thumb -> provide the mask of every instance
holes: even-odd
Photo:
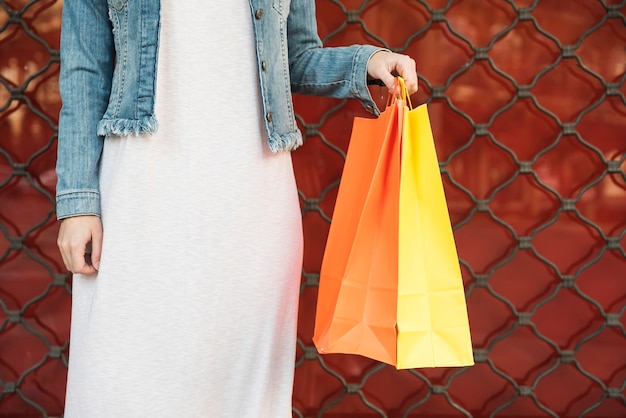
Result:
[[[102,242],[103,236],[101,228],[97,228],[92,234],[92,239],[91,244],[92,248],[91,256],[91,260],[93,267],[97,270],[99,270],[100,263],[102,250]]]
[[[389,71],[385,72],[384,72],[379,75],[379,79],[383,82],[388,89],[390,93],[393,93],[395,89],[396,84],[395,83],[396,77]]]

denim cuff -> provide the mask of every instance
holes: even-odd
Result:
[[[93,215],[100,216],[101,212],[100,207],[100,196],[98,191],[70,191],[56,196],[56,209],[57,219],[60,220],[69,217],[83,215]]]
[[[381,51],[392,52],[388,49],[369,45],[362,45],[355,55],[353,67],[355,71],[352,78],[354,84],[353,88],[356,98],[358,98],[365,109],[370,113],[378,116],[381,112],[372,98],[367,83],[368,76],[367,67],[369,61],[374,54]]]

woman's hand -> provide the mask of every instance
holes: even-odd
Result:
[[[416,71],[416,63],[411,57],[404,55],[387,51],[379,51],[370,57],[367,67],[368,75],[373,78],[381,80],[390,91],[394,91],[395,75],[399,75],[403,77],[409,94],[417,93],[418,87],[418,83]]]
[[[66,218],[62,219],[57,243],[61,253],[64,264],[69,271],[75,274],[92,274],[96,273],[99,267],[101,254],[103,232],[100,218],[96,216],[89,215]]]

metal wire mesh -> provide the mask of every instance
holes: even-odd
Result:
[[[66,374],[68,338],[66,330],[69,311],[69,279],[53,250],[56,231],[54,216],[54,170],[56,129],[59,104],[57,81],[59,57],[58,50],[59,16],[62,3],[54,1],[1,1],[0,6],[0,386],[0,416],[43,416],[60,415],[63,401],[62,394]]]
[[[318,22],[326,46],[358,42],[374,43],[414,56],[418,62],[421,88],[413,103],[428,102],[466,284],[476,366],[464,369],[394,371],[390,367],[352,356],[320,356],[310,341],[320,261],[353,117],[364,113],[354,102],[296,97],[298,119],[306,138],[305,146],[294,154],[306,237],[293,415],[301,417],[324,416],[553,416],[626,417],[626,326],[626,173],[626,2],[603,0],[447,0],[318,0]],[[57,227],[54,217],[54,168],[58,109],[58,39],[62,2],[56,0],[0,1],[0,388],[0,416],[61,416],[69,340],[70,277],[64,273],[55,245]]]
[[[296,416],[320,416],[347,411],[375,416],[516,416],[619,416],[626,413],[624,363],[617,351],[610,354],[615,372],[611,376],[594,374],[587,351],[591,342],[612,335],[609,343],[618,350],[624,350],[624,258],[625,216],[622,202],[611,223],[591,212],[589,203],[601,184],[615,184],[620,199],[624,199],[626,147],[618,142],[626,139],[623,128],[590,126],[589,117],[596,109],[617,108],[615,119],[625,117],[624,2],[474,1],[351,2],[331,1],[317,3],[338,22],[324,34],[326,44],[341,44],[345,31],[359,31],[366,40],[415,57],[418,61],[422,92],[414,102],[429,102],[434,120],[444,112],[449,122],[470,127],[464,130],[449,126],[439,128],[440,163],[464,269],[477,368],[487,368],[491,373],[476,373],[470,369],[452,371],[444,377],[415,369],[407,373],[414,378],[402,380],[422,393],[416,396],[405,395],[403,406],[384,404],[376,387],[366,385],[384,366],[364,367],[355,382],[342,376],[346,364],[332,363],[315,352],[309,338],[301,333],[298,368],[315,361],[320,365],[304,372],[301,379],[316,378],[317,367],[339,380],[342,385],[327,395],[320,410],[296,404]],[[593,269],[612,257],[622,262],[614,264],[612,272],[620,280],[615,298],[598,300],[588,282],[601,273]],[[547,313],[571,303],[567,314],[586,309],[588,324],[566,336],[550,327],[569,326],[549,321]],[[341,105],[317,119],[300,118],[308,139],[319,140],[344,155],[341,145],[337,146],[323,128],[330,113],[346,111]],[[338,184],[333,182],[312,196],[301,190],[304,217],[315,213],[327,222],[332,216],[323,200]],[[536,362],[520,361],[534,367],[521,372],[500,359],[505,340],[513,357],[524,353],[510,349],[518,342],[537,352]],[[469,247],[495,238],[483,228],[491,228],[506,236],[504,248],[488,245],[494,252],[488,262]],[[493,393],[473,402],[463,390],[471,390],[470,378],[478,385],[489,381],[488,375],[501,377],[503,384],[489,385]],[[480,325],[486,319],[473,314],[481,301],[500,306],[492,313],[502,321],[494,330]],[[514,292],[524,285],[511,283],[544,269],[543,277],[522,303]],[[568,169],[555,160],[570,159],[575,173],[567,185],[548,177],[549,170]],[[620,60],[611,71],[591,58],[591,48],[597,54],[619,50]],[[549,21],[565,8],[580,8],[576,13],[589,14],[570,29],[566,20]],[[558,255],[570,250],[567,239],[580,239],[580,235],[590,237],[586,250],[572,258]],[[571,383],[573,393],[578,382],[587,392],[566,394],[549,390],[550,385]],[[561,90],[567,101],[556,104],[549,99],[560,91],[554,84],[583,91],[572,96]],[[397,26],[375,24],[374,15],[383,15],[390,6],[397,10],[385,16],[398,19]],[[305,265],[303,290],[317,286],[318,270],[307,271]],[[594,35],[619,28],[603,47],[594,41]],[[610,129],[621,129],[614,142],[604,136]],[[553,227],[562,235],[548,239],[543,235]],[[530,148],[512,140],[534,142]],[[409,33],[394,37],[390,31],[404,31]],[[455,147],[445,141],[455,140],[460,137]],[[553,161],[553,167],[546,167],[545,160]],[[356,394],[361,400],[345,400]]]

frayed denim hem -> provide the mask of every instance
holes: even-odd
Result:
[[[303,140],[301,132],[298,130],[284,134],[271,134],[268,141],[269,147],[272,152],[288,151],[292,151],[294,150],[303,144]]]
[[[158,124],[156,118],[153,116],[147,116],[137,120],[129,119],[104,119],[99,122],[97,132],[101,136],[123,136],[143,134],[151,134],[156,132],[158,128]]]
[[[151,134],[156,132],[158,128],[157,119],[153,116],[149,116],[139,120],[123,119],[104,119],[99,122],[98,127],[98,135],[103,136],[123,136],[143,134]],[[290,151],[294,150],[303,144],[303,139],[300,130],[283,134],[270,134],[268,143],[269,147],[272,152]]]

